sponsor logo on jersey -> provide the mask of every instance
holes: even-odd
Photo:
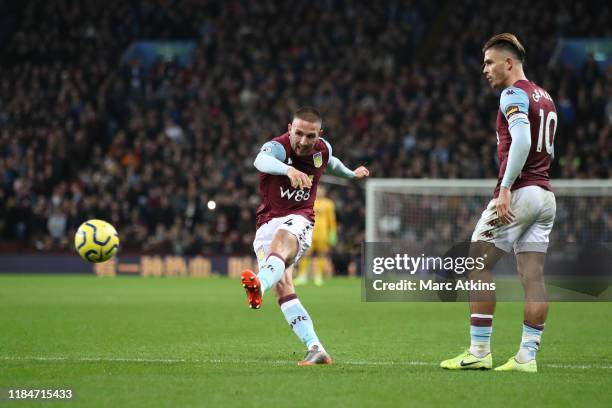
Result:
[[[317,169],[318,168],[322,166],[323,162],[322,152],[318,152],[313,155],[313,159],[314,165]]]
[[[509,90],[506,91],[506,95],[511,95],[515,94],[514,90],[509,89]]]
[[[293,189],[280,187],[280,197],[289,200],[293,200],[297,202],[305,201],[309,200],[310,196],[310,189],[300,190]]]

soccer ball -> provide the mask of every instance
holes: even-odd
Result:
[[[105,221],[96,219],[91,219],[80,225],[75,235],[75,247],[80,256],[85,260],[90,262],[97,263],[104,262],[112,258],[117,252],[119,245],[119,237],[114,227]]]

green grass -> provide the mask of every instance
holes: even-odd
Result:
[[[320,338],[336,362],[332,366],[298,367],[294,364],[303,356],[304,349],[288,327],[272,297],[266,297],[262,311],[249,310],[239,282],[226,279],[173,279],[15,276],[0,276],[0,388],[71,388],[77,397],[69,406],[146,406],[305,406],[513,406],[611,406],[609,387],[612,382],[611,304],[607,303],[553,303],[539,358],[540,371],[537,375],[487,372],[446,372],[437,367],[439,361],[459,353],[469,343],[466,303],[361,303],[359,281],[333,280],[321,288],[300,287],[297,292],[313,318]],[[521,335],[522,307],[519,303],[499,303],[495,319],[493,341],[494,363],[500,364],[515,352]],[[41,403],[23,402],[14,406],[37,406]]]

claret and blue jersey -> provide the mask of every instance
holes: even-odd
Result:
[[[286,133],[264,144],[255,161],[255,165],[260,171],[260,193],[262,202],[257,211],[257,228],[272,219],[282,217],[291,214],[301,215],[314,223],[314,204],[318,182],[324,172],[346,178],[355,178],[355,173],[344,165],[340,160],[332,155],[332,148],[329,142],[322,138],[318,139],[313,148],[311,153],[302,156],[295,153],[291,147],[289,134]],[[312,182],[312,187],[308,189],[297,189],[292,187],[289,179],[286,174],[289,166],[293,167],[309,176]]]
[[[292,214],[302,215],[314,223],[314,203],[318,182],[328,163],[331,153],[331,147],[326,141],[320,138],[315,144],[311,153],[305,156],[299,156],[291,149],[289,134],[286,133],[263,145],[261,151],[294,168],[306,174],[311,178],[312,188],[300,190],[292,187],[289,178],[283,174],[269,174],[264,172],[260,172],[260,187],[261,203],[257,210],[257,227],[270,220]]]
[[[500,187],[506,168],[509,151],[512,140],[509,130],[520,123],[530,125],[531,147],[526,161],[519,176],[512,186],[512,190],[531,185],[536,185],[550,191],[549,170],[551,161],[554,156],[554,137],[557,126],[557,115],[555,105],[550,95],[543,89],[533,82],[526,80],[521,80],[502,91],[496,126],[498,145],[498,155],[500,166],[498,181],[494,196],[498,196]]]

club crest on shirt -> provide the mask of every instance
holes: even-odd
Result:
[[[257,248],[256,253],[257,260],[262,263],[265,257],[265,252],[263,246]]]
[[[318,152],[313,155],[313,159],[314,165],[317,169],[318,168],[322,166],[323,162],[322,152]]]

